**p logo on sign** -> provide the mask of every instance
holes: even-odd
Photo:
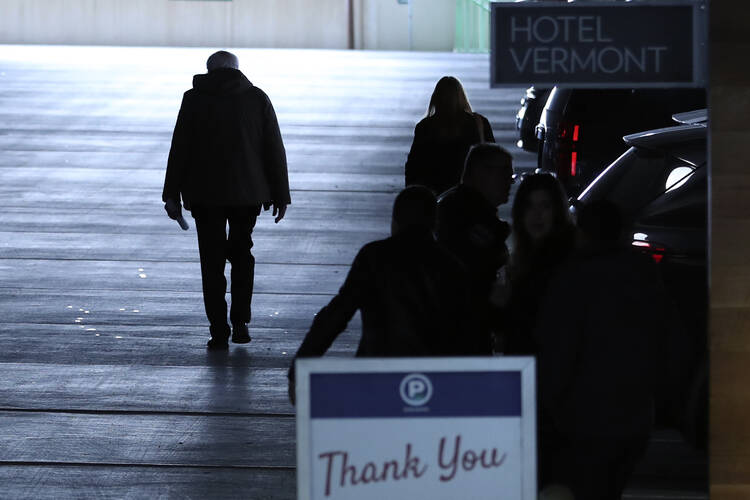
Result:
[[[426,404],[431,398],[433,390],[430,380],[424,374],[410,374],[403,379],[400,385],[400,394],[404,402],[411,406],[421,406]]]

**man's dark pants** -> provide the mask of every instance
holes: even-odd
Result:
[[[251,300],[253,289],[255,260],[251,252],[253,244],[252,233],[260,210],[259,206],[226,207],[201,205],[193,206],[191,211],[196,223],[200,255],[204,302],[206,312],[210,325],[211,336],[222,340],[230,335],[227,323],[226,280],[224,273],[226,260],[231,262],[231,299],[230,320],[233,325],[249,323],[251,318]],[[229,233],[227,238],[227,222],[229,226]]]

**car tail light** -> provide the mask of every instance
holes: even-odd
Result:
[[[569,140],[575,142],[579,141],[580,129],[580,125],[578,124],[563,122],[558,124],[557,134],[558,138],[563,139]]]
[[[580,136],[580,124],[560,123],[558,130],[558,139],[560,140],[558,162],[558,174],[562,177],[576,177],[580,172],[578,167],[577,146]]]
[[[571,177],[575,177],[577,172],[576,173],[577,152],[573,151],[571,154],[570,167],[570,173]]]
[[[664,246],[657,244],[653,242],[649,242],[640,240],[636,240],[632,242],[632,246],[639,250],[643,253],[650,256],[654,262],[658,264],[662,262],[666,253],[666,249]]]

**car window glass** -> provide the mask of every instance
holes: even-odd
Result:
[[[655,207],[650,207],[643,217],[639,219],[639,223],[645,226],[659,226],[677,228],[705,228],[707,221],[707,207],[705,203],[694,202],[683,205],[673,205],[660,210]]]
[[[705,164],[697,168],[681,166],[676,168],[691,170],[690,174],[682,181],[678,181],[679,186],[665,191],[662,195],[658,196],[640,212],[638,216],[641,223],[648,225],[693,228],[705,228],[707,223],[707,174]],[[680,161],[674,159],[675,163]]]
[[[606,171],[595,180],[579,199],[584,203],[600,199],[608,199],[618,205],[626,218],[631,218],[640,209],[663,192],[668,175],[672,170],[670,163],[665,155],[632,148],[610,165]]]

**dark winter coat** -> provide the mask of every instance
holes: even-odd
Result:
[[[575,242],[575,228],[571,225],[563,228],[544,242],[542,246],[523,258],[517,254],[511,255],[508,276],[510,284],[510,294],[507,305],[503,308],[498,329],[505,333],[504,352],[510,355],[535,355],[539,352],[532,334],[536,323],[539,304],[546,291],[549,282],[555,274],[571,255]]]
[[[560,431],[572,436],[601,436],[611,438],[641,435],[649,432],[653,418],[653,399],[657,384],[657,365],[667,332],[674,327],[672,310],[657,269],[646,257],[623,250],[612,250],[573,259],[552,279],[538,311],[538,320],[534,334],[539,346],[538,366],[540,399],[543,407],[553,419]]]
[[[433,240],[433,236],[424,230],[401,234],[365,245],[356,256],[346,279],[338,294],[318,312],[297,354],[299,358],[321,356],[344,329],[357,310],[361,310],[362,334],[356,355],[364,357],[395,357],[489,354],[479,347],[464,271],[459,263]]]
[[[479,191],[463,183],[442,194],[438,201],[437,240],[461,261],[466,268],[476,294],[488,298],[499,269],[507,262],[509,254],[505,241],[510,233],[510,224],[498,218],[496,208],[489,203]]]
[[[237,69],[223,68],[194,76],[192,89],[185,92],[172,139],[162,198],[180,200],[180,193],[187,209],[192,204],[227,206],[261,205],[265,203],[290,204],[290,198],[285,151],[272,103],[264,92],[254,85]]]
[[[459,183],[466,156],[471,146],[481,142],[495,142],[490,123],[485,117],[477,113],[462,113],[456,126],[456,134],[446,132],[435,116],[423,118],[415,127],[413,142],[405,166],[405,186],[417,184],[429,187],[437,196]],[[480,138],[480,127],[483,136]]]

